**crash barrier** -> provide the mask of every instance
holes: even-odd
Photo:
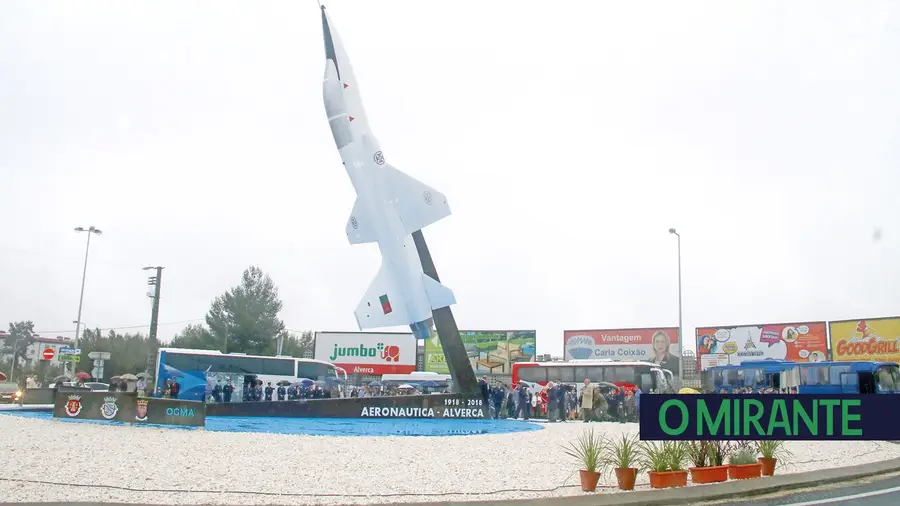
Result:
[[[53,418],[116,421],[134,424],[155,424],[189,426],[205,426],[206,406],[202,402],[171,399],[164,399],[141,397],[132,392],[67,392],[61,391],[54,401]]]
[[[57,388],[42,387],[40,388],[26,388],[23,392],[23,399],[22,404],[29,405],[49,405],[54,404],[55,397],[57,392]],[[79,392],[90,392],[90,388],[80,387],[74,387],[62,386],[59,390],[64,393]]]
[[[50,405],[54,404],[57,389],[48,387],[40,387],[38,388],[28,388],[24,389],[21,404],[24,405]],[[90,392],[91,390],[85,387],[61,386],[60,391],[65,393],[78,392]]]

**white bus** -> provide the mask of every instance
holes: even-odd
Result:
[[[629,392],[639,386],[644,393],[654,390],[660,393],[674,393],[674,385],[670,384],[668,378],[672,376],[657,365],[649,362],[602,360],[575,360],[567,362],[552,362],[546,363],[526,362],[514,363],[512,369],[513,385],[523,381],[538,391],[550,382],[578,385],[579,392],[585,378],[594,384],[603,382],[613,384]]]
[[[261,380],[265,384],[271,381],[273,385],[280,381],[288,381],[293,383],[303,378],[307,378],[316,381],[341,380],[346,381],[347,375],[345,370],[328,362],[284,356],[259,356],[236,353],[224,354],[217,350],[205,350],[170,348],[159,348],[157,360],[157,388],[161,388],[169,378],[176,380],[180,386],[179,399],[205,401],[209,390],[219,379],[224,386],[230,379],[236,389],[232,397],[232,402],[240,402],[242,398],[242,388],[252,380]]]

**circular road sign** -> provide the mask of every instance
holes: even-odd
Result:
[[[55,351],[51,348],[46,348],[42,353],[42,358],[45,360],[51,360],[53,359],[55,355]]]

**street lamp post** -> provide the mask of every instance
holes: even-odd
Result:
[[[78,340],[82,313],[85,282],[91,236],[95,234],[99,235],[103,232],[91,225],[88,229],[81,227],[76,227],[74,230],[79,233],[83,232],[87,232],[87,241],[84,264],[80,295],[77,320],[76,321],[76,328],[73,348],[78,350]],[[73,359],[71,366],[72,379],[74,379],[76,363]]]
[[[670,228],[668,233],[676,235],[677,239],[678,257],[678,300],[679,334],[679,340],[681,344],[683,354],[685,339],[683,332],[682,292],[681,263],[681,250],[680,235],[675,228]],[[683,387],[683,381],[684,377],[683,370],[683,365],[681,357],[679,359],[679,388]]]

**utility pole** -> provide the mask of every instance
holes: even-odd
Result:
[[[148,278],[148,285],[156,287],[152,295],[147,294],[153,301],[152,306],[151,321],[149,335],[150,350],[147,357],[145,373],[149,376],[149,379],[155,379],[155,374],[156,365],[155,361],[156,355],[152,348],[157,347],[158,339],[157,335],[158,329],[158,319],[161,290],[161,284],[162,270],[165,268],[161,266],[150,266],[142,268],[145,270],[155,270],[157,274]]]

